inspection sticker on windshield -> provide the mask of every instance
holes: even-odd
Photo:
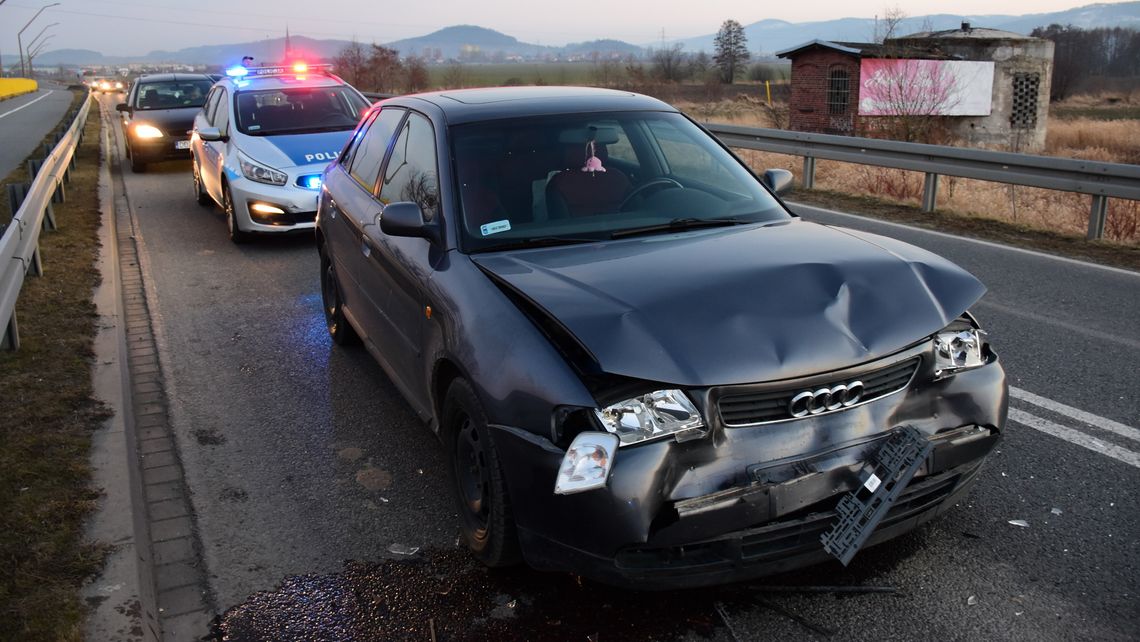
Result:
[[[480,226],[480,230],[483,236],[487,236],[506,231],[510,231],[511,227],[509,220],[501,220],[485,224]]]

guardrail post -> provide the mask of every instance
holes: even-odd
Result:
[[[805,189],[813,189],[814,187],[815,172],[816,166],[816,158],[811,156],[805,156],[803,163],[803,178],[802,182]]]
[[[1108,201],[1107,197],[1100,195],[1093,195],[1092,198],[1087,237],[1088,240],[1097,240],[1103,237],[1107,213]]]
[[[27,268],[27,273],[40,277],[43,277],[43,267],[39,244],[38,241],[30,259],[30,263]]]
[[[0,338],[0,347],[9,351],[18,351],[20,346],[16,313],[13,309],[11,316],[6,325],[2,338]]]
[[[927,172],[924,178],[924,185],[922,203],[922,210],[925,212],[934,212],[936,208],[937,195],[939,184],[939,174]]]

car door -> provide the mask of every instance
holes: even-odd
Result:
[[[326,221],[323,226],[345,302],[360,330],[366,337],[376,332],[377,328],[371,317],[372,304],[366,300],[373,294],[359,288],[359,274],[366,260],[368,249],[363,243],[363,227],[372,223],[380,208],[374,197],[381,166],[405,113],[404,109],[386,108],[371,117],[357,133],[358,140],[354,141],[333,171],[344,173],[349,180],[338,182],[345,187],[330,194],[323,205]]]
[[[424,378],[422,343],[425,322],[426,284],[432,273],[430,241],[422,238],[387,236],[378,225],[382,212],[375,223],[364,227],[364,238],[367,260],[360,278],[361,287],[380,296],[370,298],[375,307],[372,313],[380,328],[374,338],[377,349],[385,355],[393,380],[421,412],[429,406]],[[381,206],[410,201],[419,204],[426,220],[431,221],[440,215],[436,136],[430,120],[415,112],[409,112],[394,143],[382,172],[378,196]]]
[[[195,132],[207,127],[212,127],[213,114],[217,107],[222,91],[221,86],[216,86],[211,89],[203,106],[194,119],[193,128]],[[216,191],[209,186],[214,177],[207,176],[204,167],[206,155],[208,150],[207,143],[196,136],[191,137],[191,153],[194,161],[198,166],[199,175],[204,189],[211,195]]]
[[[201,172],[203,185],[207,191],[218,203],[222,203],[222,177],[226,148],[228,144],[230,115],[230,106],[229,93],[226,87],[218,86],[217,91],[216,103],[208,114],[208,126],[216,127],[222,136],[223,140],[211,141],[202,141],[202,154],[199,158],[199,171]]]

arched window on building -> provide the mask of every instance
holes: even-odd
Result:
[[[829,115],[843,115],[847,113],[849,108],[850,84],[850,76],[848,70],[843,67],[833,67],[828,73],[828,88],[827,99]]]

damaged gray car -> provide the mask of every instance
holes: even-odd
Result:
[[[374,106],[323,180],[317,227],[321,286],[328,331],[338,345],[361,341],[446,449],[462,531],[473,554],[491,567],[525,561],[535,568],[568,571],[613,584],[649,589],[694,586],[741,580],[838,558],[845,563],[860,549],[906,533],[960,501],[1004,429],[1008,388],[1002,367],[969,309],[986,291],[972,275],[938,256],[889,238],[806,222],[787,210],[777,195],[791,185],[791,174],[771,170],[759,178],[715,138],[674,108],[647,96],[597,89],[537,87],[450,91],[389,99]]]

